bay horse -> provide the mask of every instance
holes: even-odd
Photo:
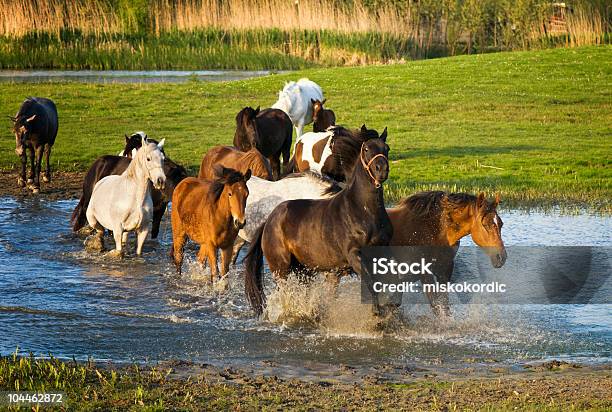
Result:
[[[255,148],[251,148],[248,152],[243,152],[231,146],[215,146],[208,151],[202,159],[198,175],[199,178],[214,179],[214,165],[220,165],[237,170],[244,174],[250,169],[253,176],[268,180],[272,180],[273,176],[271,167],[269,161]]]
[[[284,279],[295,269],[334,271],[350,269],[362,277],[372,295],[375,313],[381,309],[373,288],[373,280],[367,272],[362,270],[360,249],[366,246],[387,245],[392,237],[393,229],[384,205],[382,184],[387,179],[389,170],[388,155],[389,147],[385,142],[386,136],[362,142],[356,168],[346,188],[328,199],[303,199],[286,201],[277,206],[257,232],[246,256],[245,291],[250,304],[258,315],[262,313],[265,302],[262,278],[263,256],[267,260],[270,271],[276,279]]]
[[[21,171],[16,183],[20,187],[25,187],[27,182],[29,188],[34,193],[40,192],[40,177],[43,153],[45,157],[46,168],[43,177],[44,182],[51,182],[51,168],[50,161],[51,149],[54,144],[58,131],[59,124],[56,104],[50,99],[38,97],[27,97],[15,116],[10,117],[13,123],[13,130],[16,140],[16,153],[21,159]],[[30,159],[30,172],[26,182],[27,157],[26,148],[29,153]]]
[[[363,124],[360,130],[350,130],[340,126],[331,127],[327,131],[316,133],[312,132],[303,134],[296,143],[294,154],[287,169],[299,172],[310,170],[326,175],[339,182],[344,182],[349,179],[356,164],[360,149],[363,142],[372,139],[379,138],[378,131],[369,129]],[[387,136],[386,127],[380,137]]]
[[[262,110],[258,107],[254,109],[250,107],[245,107],[236,115],[236,129],[233,142],[234,146],[240,150],[246,152],[254,148],[260,151],[270,162],[275,180],[279,178],[281,174],[281,168],[280,157],[283,156],[283,168],[285,169],[290,157],[290,153],[292,140],[292,127],[291,120],[287,114],[281,110],[272,108]]]
[[[312,99],[311,100],[313,107],[313,132],[324,132],[330,127],[336,125],[336,118],[335,114],[332,110],[326,109],[322,106],[324,105],[327,99],[324,99],[323,101]]]
[[[104,177],[111,175],[120,175],[127,169],[131,161],[131,157],[108,155],[100,157],[91,165],[84,178],[81,197],[71,216],[71,224],[73,232],[77,232],[87,224],[86,213],[95,184]],[[153,203],[153,213],[151,233],[151,238],[156,239],[159,233],[160,225],[175,188],[181,180],[188,176],[186,169],[165,156],[163,148],[163,144],[157,146],[164,153],[163,171],[166,177],[166,181],[162,191],[152,187],[151,196]],[[131,154],[133,149],[137,149],[141,146],[136,146],[125,152]],[[154,139],[147,139],[148,142],[157,143]],[[133,140],[134,134],[129,139]]]
[[[143,138],[142,147],[137,150],[136,154],[125,171],[120,175],[108,175],[96,183],[87,210],[86,215],[89,225],[97,231],[92,240],[95,249],[103,250],[103,239],[105,229],[112,230],[116,248],[110,252],[111,256],[119,257],[123,256],[122,243],[126,241],[128,232],[133,231],[137,232],[137,241],[136,252],[139,257],[142,252],[142,247],[149,232],[149,225],[152,219],[153,208],[150,181],[157,190],[163,190],[166,179],[163,169],[164,156],[159,147],[164,145],[164,138],[159,144],[151,143]]]
[[[311,102],[313,100],[324,101],[323,94],[321,87],[314,82],[306,78],[303,78],[296,81],[287,82],[284,87],[279,93],[278,101],[271,108],[279,109],[288,114],[292,123],[296,130],[296,138],[299,138],[303,133],[304,126],[313,122],[313,108]]]
[[[232,263],[235,264],[240,250],[246,242],[251,242],[258,228],[264,223],[275,207],[284,201],[298,199],[319,199],[328,198],[339,192],[341,188],[336,182],[328,178],[312,172],[291,174],[278,181],[269,181],[254,176],[246,183],[249,190],[245,211],[246,217],[245,225],[239,232],[234,247]]]
[[[436,253],[442,253],[449,257],[438,261],[449,262],[449,266],[436,273],[438,283],[448,283],[451,279],[454,259],[458,250],[461,238],[470,235],[475,243],[482,248],[489,257],[493,267],[499,268],[504,265],[507,255],[501,233],[503,223],[497,212],[497,207],[500,202],[499,196],[492,202],[487,201],[484,192],[476,196],[464,193],[450,193],[439,191],[429,191],[415,194],[400,201],[396,207],[386,210],[393,226],[393,236],[389,244],[391,246],[436,246]],[[429,293],[428,297],[435,315],[450,315],[447,293]],[[421,278],[422,284],[436,282],[431,275],[423,275]]]
[[[215,169],[215,180],[201,179],[189,177],[183,180],[177,187],[173,195],[172,220],[173,243],[171,255],[180,276],[182,266],[184,245],[187,237],[200,245],[198,260],[203,265],[207,259],[211,269],[211,283],[217,278],[219,271],[217,265],[217,249],[221,249],[221,277],[228,273],[233,245],[239,230],[245,225],[245,206],[249,191],[246,184],[251,176],[250,169],[244,174],[236,170],[217,165]]]

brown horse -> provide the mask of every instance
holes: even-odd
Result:
[[[250,169],[253,176],[268,180],[272,180],[272,170],[269,162],[256,148],[252,148],[250,151],[244,152],[230,146],[217,146],[212,148],[206,153],[201,162],[198,177],[208,179],[214,179],[214,165],[220,165],[237,170],[244,174]]]
[[[180,274],[183,260],[183,250],[187,237],[200,244],[198,259],[203,265],[208,259],[211,270],[211,283],[218,276],[217,255],[217,249],[221,249],[221,275],[225,276],[228,271],[232,255],[233,245],[239,230],[245,225],[245,205],[249,193],[246,183],[251,175],[250,169],[244,174],[234,170],[217,165],[215,180],[200,179],[189,177],[183,180],[175,189],[172,200],[172,212],[171,217],[173,237],[173,247],[171,253],[178,273]]]
[[[503,223],[496,210],[500,200],[498,195],[493,202],[488,202],[483,192],[476,196],[463,193],[448,193],[440,191],[431,191],[418,193],[400,201],[397,207],[386,209],[394,229],[390,246],[432,246],[441,247],[440,252],[451,258],[444,260],[450,262],[450,266],[436,274],[440,283],[450,282],[453,269],[453,260],[458,250],[460,239],[470,234],[474,242],[486,252],[495,268],[503,266],[507,256],[501,233]],[[436,315],[449,314],[447,294],[429,294],[428,298]],[[424,275],[420,280],[424,283],[435,283],[433,277]]]
[[[233,142],[234,146],[242,151],[248,151],[255,147],[269,160],[273,171],[274,179],[278,179],[281,174],[281,166],[280,157],[283,156],[283,168],[286,170],[287,163],[289,162],[292,139],[293,126],[290,118],[285,112],[279,109],[266,109],[262,110],[258,107],[254,109],[250,107],[245,107],[236,115],[236,129]]]
[[[387,179],[389,170],[388,159],[389,146],[385,143],[386,133],[380,138],[370,139],[362,143],[353,173],[346,188],[331,198],[290,200],[282,203],[275,208],[262,226],[257,230],[246,257],[245,288],[248,299],[257,314],[261,314],[265,301],[262,278],[263,256],[267,260],[270,271],[275,277],[285,279],[293,269],[303,270],[340,271],[349,269],[362,276],[372,295],[375,312],[380,309],[373,287],[373,280],[367,271],[362,270],[360,249],[365,246],[387,245],[392,236],[392,227],[384,207],[382,183]]]
[[[326,109],[322,106],[324,105],[327,99],[324,99],[323,101],[312,99],[311,98],[311,102],[313,107],[313,132],[323,132],[327,130],[330,126],[334,126],[336,123],[336,118],[335,114],[332,110]]]

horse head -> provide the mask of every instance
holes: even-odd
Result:
[[[325,109],[323,106],[327,99],[321,100],[311,99],[313,110],[313,132],[324,132],[330,127],[335,125],[336,121],[335,115],[333,111]]]
[[[15,135],[16,141],[16,147],[15,151],[17,155],[21,156],[23,154],[25,142],[28,138],[34,124],[37,118],[36,114],[33,115],[28,117],[28,116],[21,115],[15,117],[9,116],[13,123],[13,131]]]
[[[129,136],[125,134],[125,140],[126,144],[123,150],[120,155],[131,158],[134,157],[135,151],[139,149],[142,145],[143,136],[149,143],[158,143],[158,141],[154,139],[148,137],[145,132],[141,131],[136,132]],[[164,153],[163,149],[159,149]]]
[[[496,268],[502,267],[506,261],[507,255],[504,243],[501,234],[503,223],[497,212],[497,207],[500,202],[499,194],[493,202],[488,202],[484,193],[479,193],[471,212],[472,223],[471,234],[473,241],[485,251],[491,260],[491,264]]]
[[[259,140],[258,127],[257,129],[256,118],[260,111],[260,107],[259,106],[255,109],[248,107],[243,108],[236,116],[236,129],[234,139],[234,145],[242,151],[247,151],[254,147],[256,147]]]
[[[165,156],[162,150],[166,139],[162,139],[159,143],[154,143],[146,139],[146,136],[142,136],[141,141],[141,147],[136,151],[136,155],[133,160],[143,168],[148,179],[152,182],[154,187],[159,190],[164,190],[166,178],[163,168],[164,160]]]
[[[362,128],[362,132],[375,132],[378,137],[366,139],[362,144],[359,157],[362,166],[372,180],[376,188],[380,188],[383,182],[387,180],[389,172],[388,154],[390,149],[386,142],[387,134],[387,130],[386,126],[383,132],[379,137],[377,131],[365,129],[365,124]]]
[[[219,197],[226,196],[229,204],[229,211],[231,215],[234,227],[241,230],[245,224],[245,213],[246,203],[249,193],[246,183],[251,178],[251,170],[249,169],[243,174],[234,169],[224,167],[220,165],[215,165],[214,170],[217,185],[221,185],[222,190]]]

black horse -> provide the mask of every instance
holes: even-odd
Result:
[[[346,188],[333,197],[325,199],[303,199],[286,201],[277,206],[256,233],[246,257],[245,290],[248,299],[257,314],[261,314],[265,300],[262,282],[262,268],[264,255],[271,273],[277,278],[285,279],[291,271],[345,271],[349,269],[362,276],[372,295],[375,310],[379,309],[370,274],[362,270],[360,249],[365,246],[388,245],[393,233],[393,228],[384,206],[382,183],[387,179],[389,170],[388,157],[389,148],[385,141],[386,135],[380,138],[370,139],[362,143],[354,171]]]
[[[79,202],[73,212],[71,219],[72,229],[76,232],[87,224],[86,212],[95,184],[104,177],[111,175],[117,175],[123,173],[131,162],[131,158],[120,156],[106,155],[99,158],[92,164],[85,177],[83,184],[83,192]],[[153,239],[157,238],[161,221],[165,212],[167,205],[171,200],[174,189],[178,183],[188,176],[187,170],[166,157],[164,161],[163,169],[166,176],[166,183],[163,191],[152,188],[151,194],[154,207],[152,223],[152,230],[151,235]],[[148,141],[157,143],[152,138]]]
[[[59,124],[56,106],[51,99],[37,97],[28,97],[22,104],[15,117],[11,117],[13,124],[13,129],[16,139],[16,153],[21,159],[21,172],[18,178],[18,187],[25,187],[26,183],[27,154],[26,149],[30,152],[30,173],[27,180],[30,189],[36,194],[40,191],[40,176],[43,153],[45,154],[46,169],[43,178],[43,182],[50,182],[51,178],[50,158],[51,150],[56,138]]]
[[[293,128],[291,120],[287,114],[283,111],[278,109],[268,109],[260,110],[260,108],[254,109],[250,107],[245,107],[236,115],[236,130],[233,145],[242,151],[249,151],[252,147],[256,147],[270,162],[273,172],[273,177],[276,181],[281,175],[281,168],[280,157],[283,156],[283,166],[284,170],[289,162],[292,139],[292,132]]]

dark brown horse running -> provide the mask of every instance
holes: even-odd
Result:
[[[72,230],[76,232],[87,224],[86,212],[95,184],[104,177],[111,175],[118,175],[123,173],[131,162],[131,158],[120,156],[106,155],[97,159],[89,169],[83,182],[83,191],[79,202],[73,212],[71,219]],[[163,168],[166,178],[166,182],[163,192],[153,188],[151,193],[154,209],[153,213],[151,237],[154,239],[158,237],[160,224],[166,209],[168,203],[172,197],[173,192],[177,184],[188,175],[186,169],[166,157],[164,160]],[[153,139],[149,139],[150,142],[156,143]]]
[[[211,269],[211,283],[218,277],[217,256],[217,249],[221,249],[221,275],[225,276],[229,269],[234,243],[240,229],[245,225],[245,205],[249,193],[246,183],[251,175],[250,170],[243,174],[235,170],[217,166],[215,180],[192,178],[186,178],[177,186],[172,199],[172,220],[173,242],[172,255],[178,272],[180,275],[183,258],[183,250],[187,237],[201,245],[197,258],[203,265],[207,259]]]
[[[313,132],[323,132],[327,130],[330,126],[334,126],[336,123],[336,118],[335,114],[332,110],[326,109],[323,106],[327,99],[325,99],[322,101],[311,99],[311,102],[313,106]]]
[[[283,167],[286,171],[286,166],[289,160],[292,141],[292,122],[288,115],[280,109],[268,109],[260,110],[260,108],[254,109],[250,107],[245,107],[236,115],[236,128],[233,145],[242,151],[248,151],[255,146],[270,162],[275,180],[279,178],[281,174],[281,168],[280,157],[283,156]]]
[[[267,180],[272,180],[272,170],[269,162],[255,147],[245,153],[231,146],[217,146],[212,148],[206,153],[201,162],[198,177],[208,179],[214,179],[214,165],[220,165],[237,170],[244,174],[247,170],[251,170],[252,175]]]
[[[389,170],[388,157],[389,148],[384,137],[367,140],[362,143],[355,170],[346,188],[331,198],[314,200],[308,199],[292,200],[281,203],[271,214],[255,235],[246,257],[245,287],[247,297],[257,314],[261,314],[265,301],[262,280],[263,256],[267,261],[271,272],[276,278],[285,279],[293,269],[333,271],[350,269],[363,277],[372,294],[375,310],[379,309],[377,298],[374,294],[372,280],[367,272],[362,271],[360,249],[365,246],[387,245],[392,236],[392,226],[384,206],[382,183],[387,179]]]
[[[487,253],[491,260],[491,264],[496,268],[503,266],[507,256],[501,233],[503,223],[497,212],[499,196],[491,203],[486,200],[484,193],[480,193],[478,197],[463,193],[448,193],[440,191],[431,191],[418,193],[402,200],[397,207],[386,209],[394,229],[390,246],[440,246],[440,251],[451,258],[443,260],[450,262],[450,266],[437,273],[439,283],[450,282],[453,269],[452,262],[457,252],[461,238],[470,235],[475,243]],[[448,294],[427,295],[436,315],[449,315]],[[420,279],[424,283],[435,283],[433,277],[425,275]]]

